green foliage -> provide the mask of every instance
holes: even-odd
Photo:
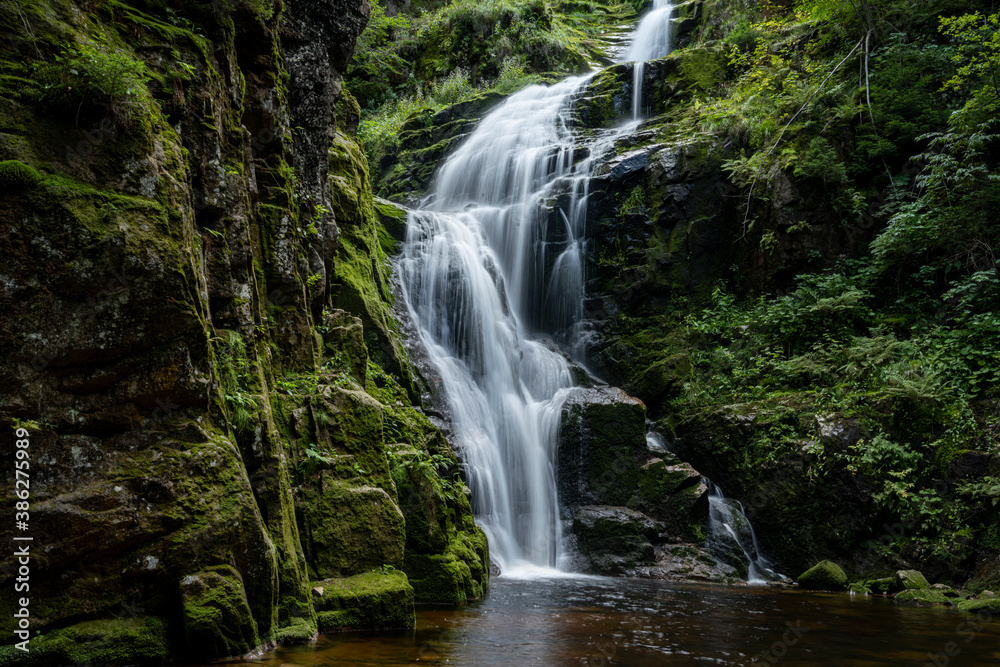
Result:
[[[148,95],[145,85],[150,76],[144,64],[123,51],[107,45],[92,46],[88,44],[76,44],[55,56],[53,62],[41,65],[37,72],[37,78],[41,85],[41,101],[49,106],[77,111],[85,104],[94,104],[102,107],[112,114],[116,122],[129,126],[134,122],[134,115]]]
[[[371,2],[371,12],[367,26],[357,41],[354,58],[351,64],[351,70],[354,75],[371,78],[382,77],[386,78],[403,76],[406,65],[405,61],[394,48],[393,40],[397,32],[406,31],[410,26],[410,21],[405,15],[387,16],[383,1]]]
[[[255,367],[247,356],[245,344],[239,333],[235,331],[227,331],[224,337],[215,339],[217,368],[225,402],[228,409],[232,426],[236,429],[245,431],[250,428],[257,418],[260,408],[259,397],[250,389],[257,384],[254,380]]]

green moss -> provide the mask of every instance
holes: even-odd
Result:
[[[724,60],[721,53],[713,49],[701,48],[691,48],[677,52],[681,72],[689,85],[701,92],[708,92],[717,87],[724,77]]]
[[[928,606],[949,603],[949,599],[944,592],[927,588],[906,590],[901,592],[895,596],[894,601],[898,604],[909,606]]]
[[[0,161],[0,192],[9,191],[15,191],[28,188],[36,185],[41,181],[42,177],[35,169],[17,160]]]
[[[185,637],[189,653],[204,658],[218,658],[245,654],[254,649],[260,644],[256,622],[250,609],[242,579],[237,571],[229,566],[216,566],[185,577],[180,581],[182,599]]]
[[[848,581],[846,574],[838,565],[830,561],[822,561],[798,577],[797,581],[800,587],[811,590],[842,591],[847,587]]]
[[[307,643],[315,638],[318,629],[316,621],[310,618],[297,617],[290,619],[289,623],[280,628],[275,632],[274,637],[275,641],[282,645]]]
[[[308,487],[300,489],[298,506],[302,533],[306,539],[306,554],[312,570],[320,577],[353,575],[385,564],[402,567],[405,535],[404,518],[392,498],[384,489],[367,486],[355,486],[334,479],[329,471],[322,471]]]
[[[312,583],[314,603],[316,607],[320,630],[324,632],[347,630],[379,630],[411,628],[415,626],[414,592],[403,572],[390,568],[383,568],[344,579],[330,579]]]
[[[993,597],[991,598],[982,598],[978,599],[962,600],[957,603],[957,608],[965,612],[976,613],[1000,614],[1000,597]]]
[[[158,664],[166,661],[169,656],[168,626],[163,619],[152,617],[138,618],[110,619],[87,621],[36,636],[30,642],[30,652],[25,653],[10,645],[0,647],[0,667],[46,667],[68,663],[113,666],[151,663]]]

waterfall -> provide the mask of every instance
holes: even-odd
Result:
[[[709,525],[708,546],[715,555],[725,562],[731,563],[739,559],[747,565],[747,579],[749,584],[761,584],[771,581],[784,578],[772,569],[772,564],[761,554],[752,525],[744,513],[742,506],[738,501],[726,498],[719,487],[710,483],[709,506]]]
[[[419,210],[411,212],[399,267],[404,302],[430,360],[439,374],[450,411],[455,443],[461,452],[477,520],[489,539],[493,559],[508,574],[557,569],[564,556],[554,470],[562,405],[574,386],[567,354],[579,354],[582,348],[580,327],[583,317],[586,207],[592,169],[619,137],[634,130],[635,122],[585,139],[572,132],[572,100],[593,77],[593,73],[546,86],[531,86],[515,94],[487,116],[440,168],[433,188]],[[645,18],[636,34],[644,33]]]
[[[633,77],[633,120],[639,121],[642,117],[642,84],[645,62],[668,55],[672,49],[672,22],[673,6],[669,0],[654,0],[653,10],[645,16],[635,32],[631,45],[622,62],[634,62]]]

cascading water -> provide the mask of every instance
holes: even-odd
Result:
[[[645,62],[668,55],[672,49],[672,24],[673,4],[667,0],[654,0],[653,9],[643,20],[635,32],[631,45],[621,62],[634,62],[633,77],[633,120],[640,120],[642,116],[642,84]]]
[[[554,464],[562,405],[573,386],[569,363],[557,347],[579,353],[583,308],[586,205],[593,166],[619,136],[634,129],[634,123],[585,141],[571,132],[571,101],[594,75],[566,78],[551,87],[532,86],[514,95],[484,119],[461,147],[447,159],[421,209],[410,214],[400,268],[404,299],[430,359],[438,371],[451,412],[453,433],[463,456],[477,520],[488,536],[495,561],[508,574],[541,568],[558,568],[563,553]],[[576,146],[582,142],[586,149],[581,160]],[[647,16],[635,34],[644,33]],[[553,343],[538,338],[539,334],[552,337]]]
[[[710,550],[722,560],[731,563],[741,559],[747,566],[747,579],[749,584],[760,584],[784,578],[774,570],[771,563],[761,554],[753,528],[738,501],[726,498],[720,489],[714,484],[710,484],[709,503],[709,529],[708,542]]]

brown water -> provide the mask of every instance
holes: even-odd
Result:
[[[978,617],[947,608],[918,609],[899,607],[884,599],[750,587],[733,588],[605,578],[529,580],[511,580],[494,578],[489,599],[459,608],[418,608],[416,630],[390,633],[352,633],[322,636],[314,646],[282,648],[253,661],[236,663],[271,667],[388,666],[417,664],[470,666],[527,665],[556,666],[766,665],[796,666],[831,665],[870,666],[903,665],[944,667],[1000,665],[1000,618]]]

